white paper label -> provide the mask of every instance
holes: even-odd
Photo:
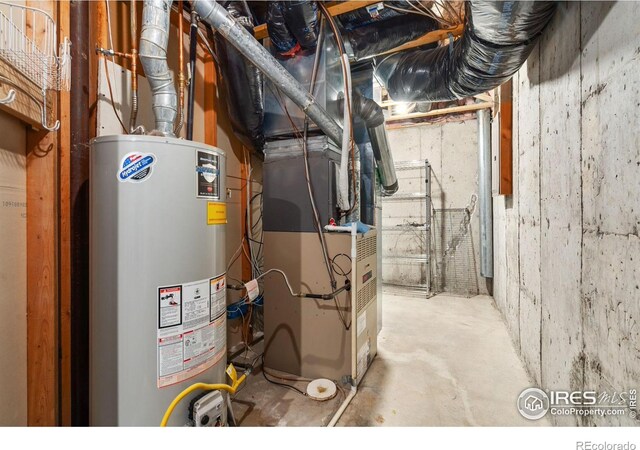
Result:
[[[357,319],[357,334],[359,337],[361,333],[365,330],[367,325],[366,318],[366,312],[365,310]]]
[[[202,373],[221,360],[226,351],[226,285],[225,274],[213,278],[170,286],[158,287],[158,305],[157,358],[158,362],[157,387],[161,388],[175,384]]]
[[[365,372],[368,366],[369,355],[370,351],[370,345],[368,339],[363,346],[358,350],[357,359],[357,366],[356,377],[359,381],[360,378]]]
[[[245,286],[247,290],[247,294],[250,300],[252,301],[256,299],[258,297],[259,293],[259,286],[257,280],[253,279],[245,284]]]

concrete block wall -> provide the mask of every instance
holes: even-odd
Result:
[[[431,191],[433,208],[438,209],[465,208],[469,205],[472,194],[478,195],[477,120],[471,119],[413,126],[387,130],[395,163],[428,159],[431,165]],[[398,225],[404,221],[424,221],[425,213],[424,202],[388,201],[382,205],[383,227]],[[469,262],[476,275],[474,281],[477,285],[480,294],[488,294],[488,289],[485,279],[480,276],[479,255],[479,219],[477,205],[471,220],[470,231],[473,249],[473,260]],[[412,169],[397,172],[399,183],[398,195],[415,193],[424,191],[424,170]],[[410,255],[416,252],[420,253],[420,249],[409,240],[405,246],[398,247],[398,243],[388,232],[386,240],[383,231],[383,250],[387,253],[403,253]],[[383,280],[394,281],[394,277],[406,277],[409,271],[415,271],[417,267],[399,263],[395,270],[383,264]],[[415,278],[419,281],[417,273]]]
[[[514,196],[494,198],[494,298],[507,323],[512,338],[536,384],[545,389],[573,389],[620,392],[640,387],[640,86],[640,2],[561,2],[555,18],[527,62],[514,78],[514,113],[513,144]],[[640,421],[627,415],[608,417],[551,417],[558,425],[640,425]]]

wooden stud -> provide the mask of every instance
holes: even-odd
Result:
[[[215,64],[211,56],[207,54],[205,57],[204,67],[205,71],[204,76],[204,118],[205,122],[204,127],[205,139],[205,143],[213,146],[217,146],[217,106],[216,102],[217,96],[217,78]]]
[[[71,194],[70,189],[71,167],[71,133],[70,92],[63,91],[59,93],[58,116],[61,125],[58,133],[59,171],[59,215],[59,298],[60,310],[59,314],[60,328],[60,411],[61,415],[60,422],[63,426],[71,426],[71,356],[71,214]],[[58,2],[58,36],[60,40],[69,35],[70,19],[70,7],[69,0]]]
[[[428,33],[414,40],[375,56],[379,56],[389,54],[410,49],[440,41],[448,38],[450,34],[456,37],[461,35],[464,29],[464,25],[459,25],[454,28],[448,29],[436,30]]]
[[[512,195],[513,191],[513,171],[512,136],[513,116],[512,93],[512,80],[509,80],[500,87],[500,153],[500,168],[499,191],[499,195]]]
[[[58,363],[58,240],[57,176],[58,170],[57,133],[29,131],[27,135],[27,400],[28,424],[32,426],[53,426],[58,424],[59,388]],[[37,7],[51,13],[57,20],[56,1],[37,2]],[[36,36],[36,42],[40,39]]]
[[[442,115],[475,111],[482,109],[492,108],[492,103],[486,102],[481,103],[477,103],[434,110],[422,113],[413,113],[391,116],[386,119],[386,123],[402,120],[406,120],[419,118],[432,117]]]

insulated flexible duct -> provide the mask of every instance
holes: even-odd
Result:
[[[391,98],[397,101],[446,101],[468,97],[493,89],[509,79],[525,62],[539,38],[542,31],[555,13],[556,2],[542,1],[487,1],[477,0],[466,3],[466,27],[463,37],[450,45],[431,50],[418,50],[396,53],[378,62],[375,73],[376,77],[387,89]]]
[[[267,18],[267,26],[270,39],[273,44],[280,54],[289,54],[296,51],[300,48],[310,49],[314,49],[316,45],[318,37],[318,10],[316,1],[272,1],[268,3]]]
[[[389,196],[398,191],[398,183],[395,168],[385,127],[385,118],[381,107],[374,100],[364,97],[355,90],[352,101],[353,113],[362,119],[369,135],[376,164],[379,172],[383,195]]]
[[[372,23],[369,25],[356,28],[343,34],[348,41],[356,59],[358,60],[373,56],[393,49],[405,43],[415,39],[431,31],[439,29],[439,25],[434,19],[416,15],[409,14],[402,16],[396,16],[384,21]]]
[[[228,100],[227,105],[230,120],[234,131],[244,144],[256,151],[261,152],[265,141],[263,125],[264,115],[264,97],[262,72],[224,38],[216,33],[215,40],[219,64]],[[248,30],[253,30],[252,21],[240,3],[233,3],[228,6],[228,11],[238,23]]]
[[[174,136],[174,124],[177,114],[177,96],[172,76],[167,63],[167,48],[169,36],[171,0],[145,0],[143,4],[142,27],[141,32],[139,56],[152,92],[152,106],[155,118],[155,131],[167,136]]]

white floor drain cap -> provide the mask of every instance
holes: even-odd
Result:
[[[308,396],[316,400],[322,401],[331,399],[335,396],[337,392],[337,388],[334,382],[328,379],[321,378],[312,381],[308,384],[307,388],[307,392]]]

